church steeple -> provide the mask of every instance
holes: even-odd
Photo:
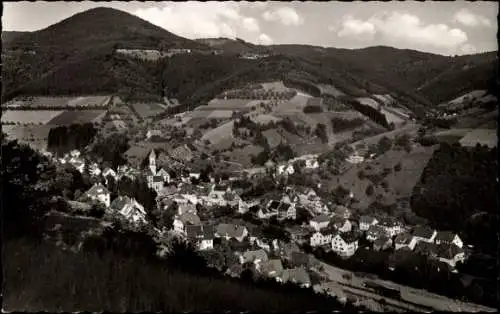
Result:
[[[150,169],[153,174],[156,174],[156,154],[154,150],[152,150],[149,156],[149,165]]]

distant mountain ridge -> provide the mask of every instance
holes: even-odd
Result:
[[[148,95],[155,99],[162,99],[167,88],[169,96],[176,97],[192,106],[201,104],[224,89],[255,81],[293,78],[307,84],[332,84],[352,97],[364,97],[376,94],[390,94],[415,106],[433,106],[475,89],[496,89],[496,52],[467,56],[449,57],[411,50],[380,46],[357,49],[324,48],[307,45],[279,45],[261,46],[246,42],[240,39],[210,38],[191,40],[181,37],[128,13],[110,8],[95,8],[72,16],[43,30],[27,33],[7,32],[1,36],[7,38],[3,52],[30,50],[32,54],[11,54],[5,61],[2,69],[3,85],[2,100],[16,95],[29,94],[85,93],[96,92],[116,93],[127,91],[133,98],[135,94]],[[225,53],[220,56],[203,56],[196,54],[177,56],[154,64],[117,55],[114,51],[118,48],[153,49],[165,50],[173,47],[200,50],[221,50]],[[251,61],[236,58],[243,53],[267,53],[272,57]],[[97,84],[102,77],[107,84]]]

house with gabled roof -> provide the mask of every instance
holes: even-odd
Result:
[[[252,263],[256,266],[256,269],[258,269],[261,263],[264,262],[268,261],[268,256],[267,254],[264,250],[261,249],[257,250],[248,250],[242,254],[239,254],[239,260],[241,264],[243,264],[247,262]]]
[[[103,185],[100,183],[95,183],[85,194],[85,196],[91,200],[100,202],[101,203],[107,207],[110,207],[110,200],[111,194],[107,188]]]
[[[335,228],[338,232],[343,232],[341,233],[350,232],[352,229],[352,223],[347,219],[342,217],[336,216],[334,216],[331,220],[330,225]]]
[[[379,221],[375,218],[371,216],[364,215],[360,217],[359,222],[359,229],[362,231],[366,231],[371,227],[369,226],[376,225],[378,222]]]
[[[296,208],[294,203],[292,203],[280,202],[280,203],[277,209],[278,215],[278,219],[296,219]]]
[[[438,250],[437,245],[431,242],[421,241],[419,241],[416,245],[414,251],[415,253],[427,256],[428,257],[437,259],[438,255]]]
[[[174,219],[173,226],[175,231],[182,234],[185,234],[187,225],[201,225],[201,222],[200,218],[196,215],[192,213],[186,212],[188,213],[184,213],[181,215],[176,215]]]
[[[405,232],[397,235],[394,240],[395,250],[400,250],[404,248],[408,248],[413,251],[418,241],[416,239],[412,234]]]
[[[167,183],[171,182],[170,181],[170,175],[168,171],[167,171],[163,168],[161,168],[161,169],[157,171],[156,175],[159,176],[163,177],[163,181]]]
[[[446,263],[453,268],[456,267],[457,263],[465,261],[465,253],[463,249],[453,243],[442,243],[437,246],[438,257],[439,261]]]
[[[197,249],[202,251],[203,250],[208,250],[213,249],[214,230],[212,226],[208,225],[186,225],[186,235],[189,241],[194,244]]]
[[[432,243],[436,237],[437,236],[437,232],[436,230],[426,226],[419,226],[415,228],[414,227],[412,235],[416,238],[417,242],[423,241],[428,243]]]
[[[284,164],[283,165],[279,165],[277,168],[277,175],[290,175],[295,173],[295,170],[292,164],[287,164],[289,165]]]
[[[330,221],[330,217],[326,215],[322,214],[315,217],[310,220],[310,226],[314,228],[317,232],[318,231],[322,229],[325,228],[329,225]]]
[[[321,246],[331,242],[334,236],[336,235],[337,231],[332,227],[328,227],[320,230],[312,234],[310,240],[310,245],[313,247]]]
[[[108,184],[108,179],[106,179],[110,176],[117,180],[117,173],[112,169],[108,167],[106,167],[102,172],[101,174],[104,179],[105,179],[105,183]]]
[[[379,220],[378,226],[382,227],[385,231],[388,237],[392,237],[396,235],[405,231],[403,223],[391,217],[385,217]]]
[[[463,246],[463,242],[457,234],[450,231],[439,231],[436,236],[434,240],[435,243],[439,245],[440,244],[453,244],[460,248],[464,247]]]
[[[358,248],[358,240],[356,236],[352,233],[337,233],[332,240],[332,250],[337,254],[343,257],[349,257],[353,255]]]
[[[248,231],[246,227],[238,225],[221,223],[216,227],[216,231],[215,236],[220,238],[224,238],[227,240],[229,240],[233,238],[237,240],[238,242],[242,242],[244,238],[248,236]]]
[[[140,223],[138,222],[145,223],[146,221],[146,213],[143,206],[137,202],[134,198],[131,198],[127,196],[119,196],[111,203],[110,208],[113,212],[118,212],[123,215],[127,219],[135,223]]]

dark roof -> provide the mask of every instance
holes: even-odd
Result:
[[[215,185],[214,190],[215,191],[226,191],[228,188],[228,186],[226,185]]]
[[[416,227],[413,231],[413,235],[417,237],[425,238],[426,239],[430,239],[432,236],[434,232],[434,230],[426,226],[418,226],[420,227]]]
[[[201,236],[202,236],[202,226],[200,225],[187,225],[186,228],[186,232],[188,237],[191,238],[197,238]]]
[[[278,209],[278,211],[283,212],[288,210],[291,206],[291,204],[285,203],[281,203]]]
[[[405,232],[405,233],[398,234],[395,239],[395,243],[400,244],[409,244],[411,240],[414,237],[410,234]]]
[[[358,238],[357,237],[354,233],[350,232],[349,233],[337,234],[347,243],[351,243],[357,241]]]
[[[433,243],[428,243],[423,241],[419,241],[415,247],[414,251],[417,253],[425,255],[437,255],[438,251],[437,247],[438,246]]]
[[[327,216],[323,214],[322,215],[318,215],[310,220],[318,223],[330,221],[330,218]]]
[[[326,236],[327,235],[334,234],[338,233],[337,232],[335,228],[330,226],[331,227],[324,228],[319,231],[322,235]]]
[[[391,239],[386,236],[383,236],[379,238],[374,241],[374,245],[378,246],[382,246],[386,244],[386,243]]]
[[[373,236],[381,236],[385,235],[385,230],[381,227],[377,225],[371,225],[367,231],[367,234]]]
[[[164,181],[162,176],[154,176],[153,178],[153,182],[164,182]]]
[[[294,251],[292,251],[291,254],[291,259],[294,264],[299,265],[308,265],[309,261],[309,257],[306,253]]]
[[[464,253],[464,250],[452,244],[441,244],[436,246],[438,256],[443,258],[450,259],[454,258],[457,254],[462,253]]]
[[[272,210],[276,210],[279,207],[280,203],[279,201],[273,200],[269,203],[269,204],[268,208]]]
[[[440,241],[449,243],[453,241],[456,235],[456,234],[450,231],[439,231],[436,236],[435,241]]]

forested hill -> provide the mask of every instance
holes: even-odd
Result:
[[[475,89],[495,89],[497,59],[495,52],[468,56],[449,57],[410,50],[379,46],[361,49],[348,49],[326,48],[303,45],[279,45],[263,46],[251,44],[238,39],[234,40],[224,38],[192,40],[180,37],[128,13],[108,8],[96,8],[77,14],[40,31],[14,36],[4,47],[5,58],[2,70],[3,89],[2,102],[16,95],[29,94],[46,95],[76,93],[124,93],[141,98],[161,99],[166,88],[188,108],[208,101],[223,89],[228,89],[242,84],[271,79],[294,79],[311,86],[318,84],[330,84],[352,97],[366,97],[375,94],[392,94],[411,108],[420,106],[431,107]],[[116,55],[115,48],[158,49],[162,50],[175,47],[208,50],[215,49],[227,52],[219,56],[206,56],[195,53],[183,56],[179,55],[156,63],[144,62]],[[272,56],[256,60],[239,59],[235,56],[245,52],[265,52]],[[31,53],[13,53],[27,50]]]

